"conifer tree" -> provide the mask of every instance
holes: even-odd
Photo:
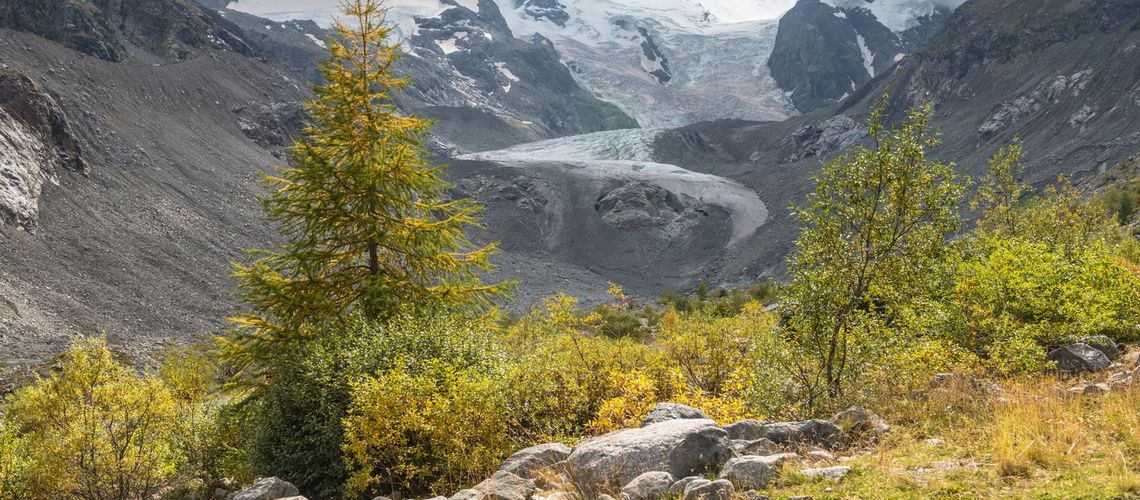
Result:
[[[309,335],[314,326],[353,314],[382,319],[404,306],[448,307],[485,305],[502,286],[484,284],[478,275],[489,268],[488,259],[495,245],[476,247],[465,238],[465,230],[477,226],[480,206],[468,199],[447,200],[442,167],[432,164],[424,145],[431,124],[428,120],[398,114],[392,96],[410,82],[393,75],[393,65],[400,55],[399,46],[390,42],[392,31],[385,23],[385,11],[376,0],[347,0],[342,7],[348,22],[339,22],[327,43],[331,57],[319,67],[327,83],[314,87],[314,99],[307,105],[312,121],[291,149],[292,166],[265,180],[272,191],[262,206],[285,240],[276,250],[253,252],[258,259],[250,266],[236,266],[242,297],[252,312],[233,319],[243,334],[238,337],[245,350]]]

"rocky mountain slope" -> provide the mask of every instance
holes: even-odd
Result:
[[[1062,174],[1085,180],[1140,153],[1140,93],[1136,76],[1140,70],[1140,4],[1126,1],[1076,1],[1010,2],[1002,0],[972,0],[961,6],[927,45],[863,86],[840,104],[780,123],[710,122],[665,132],[655,142],[653,158],[666,158],[683,168],[730,178],[756,191],[771,210],[768,224],[762,226],[740,254],[728,259],[740,268],[777,269],[790,247],[796,224],[786,207],[801,200],[811,187],[809,177],[822,161],[865,138],[864,118],[868,109],[885,92],[889,92],[888,117],[897,120],[907,107],[930,101],[934,109],[934,126],[940,129],[944,145],[932,153],[935,157],[956,163],[961,171],[976,177],[985,171],[987,158],[1017,135],[1025,141],[1027,180],[1041,187]]]
[[[935,154],[977,175],[994,150],[1018,134],[1025,140],[1031,181],[1041,184],[1061,173],[1087,177],[1140,153],[1140,30],[1140,6],[1125,0],[1043,0],[1032,5],[1004,0],[971,0],[958,8],[926,46],[897,61],[896,56],[920,45],[926,24],[901,24],[878,6],[801,2],[799,7],[840,23],[826,31],[841,34],[842,53],[829,53],[830,42],[805,41],[800,52],[816,46],[818,59],[841,63],[844,71],[815,73],[813,86],[851,94],[818,96],[817,110],[779,122],[719,120],[673,129],[652,128],[577,134],[634,125],[628,116],[593,96],[557,39],[528,35],[511,24],[520,11],[557,31],[575,29],[576,9],[525,1],[507,10],[493,0],[450,2],[405,26],[408,56],[400,69],[417,81],[400,102],[407,110],[438,118],[439,153],[448,157],[456,195],[473,195],[486,204],[488,229],[474,239],[502,241],[501,276],[524,281],[514,303],[524,309],[554,290],[601,297],[607,280],[620,281],[631,293],[649,295],[698,283],[741,285],[780,272],[797,228],[787,207],[801,200],[820,161],[865,138],[864,115],[875,98],[890,90],[889,116],[924,100],[932,101],[945,144]],[[157,47],[129,34],[167,25],[145,22],[88,47],[18,19],[3,9],[4,25],[44,33],[52,39],[10,29],[0,31],[0,214],[0,351],[33,358],[57,351],[69,335],[102,331],[136,349],[224,327],[224,317],[235,309],[228,263],[273,239],[256,204],[258,170],[272,168],[304,118],[305,80],[313,76],[311,63],[322,54],[322,28],[310,22],[272,22],[227,9],[195,14],[210,34],[225,31],[244,42],[195,45],[177,36],[159,35]],[[636,80],[674,92],[689,58],[670,55],[673,38],[644,18],[610,13],[601,18],[607,36],[630,37],[620,43],[602,36],[598,46],[637,50]],[[766,84],[733,79],[714,71],[725,83],[700,97],[736,108],[732,88],[767,96]],[[875,48],[874,31],[886,40],[865,59],[858,41]],[[648,107],[670,108],[656,94],[646,93]],[[690,27],[704,22],[699,15],[676,17]],[[871,12],[879,28],[856,27]],[[122,47],[116,58],[98,47]],[[703,41],[720,31],[702,28]],[[95,0],[70,0],[89,9]],[[724,50],[745,47],[729,40]]]
[[[401,0],[389,2],[389,16],[414,45],[420,19],[440,18],[442,12],[461,4],[473,11],[482,11],[485,4],[495,4],[510,30],[519,38],[530,41],[535,34],[548,41],[580,86],[607,102],[614,103],[644,127],[680,126],[702,120],[730,117],[777,121],[797,113],[793,106],[771,78],[766,63],[776,36],[776,17],[789,7],[787,0],[757,2],[734,0],[703,1],[685,0],[652,1],[577,0],[560,2],[545,0],[460,0]],[[284,3],[266,0],[243,0],[230,7],[282,20],[300,16],[329,22],[337,2],[316,0]]]
[[[111,341],[134,351],[148,350],[167,340],[220,331],[236,308],[230,262],[244,258],[243,249],[266,247],[274,237],[256,201],[263,192],[258,173],[281,164],[283,148],[305,120],[301,103],[308,98],[306,67],[322,49],[313,23],[276,24],[231,12],[207,11],[183,1],[94,2],[76,0],[58,3],[56,12],[20,1],[3,4],[0,33],[0,354],[0,362],[46,357],[61,350],[72,335],[106,333]],[[531,124],[493,129],[485,118],[471,119],[468,126],[482,131],[488,147],[607,127],[634,125],[626,116],[574,87],[556,91],[506,77],[508,70],[521,80],[558,62],[546,45],[513,39],[500,30],[487,32],[505,39],[498,49],[517,57],[502,68],[472,68],[497,73],[503,82],[485,83],[501,94],[508,81],[531,113],[546,113]],[[583,282],[604,295],[604,278],[569,264],[546,264],[528,256],[500,256],[506,277],[562,275],[578,288]],[[528,279],[533,285],[521,295],[547,296],[563,285]],[[440,60],[446,57],[433,35],[443,37],[447,25],[424,35]],[[457,15],[492,30],[486,20],[465,9]],[[243,44],[210,41],[225,31]],[[57,20],[56,14],[88,18],[88,24]],[[573,83],[564,67],[561,81],[555,73],[546,82]],[[457,120],[485,112],[471,103],[469,116],[456,111]],[[77,43],[78,39],[100,40],[97,44]],[[448,58],[460,67],[464,57]],[[560,100],[542,99],[547,91]],[[43,26],[67,28],[63,33]]]
[[[411,78],[411,86],[397,98],[402,110],[436,120],[435,132],[444,146],[461,152],[495,149],[531,141],[618,128],[636,128],[638,123],[613,105],[590,94],[576,82],[549,41],[538,35],[522,40],[514,35],[494,0],[470,1],[465,4],[440,3],[430,17],[402,17],[402,42],[407,56],[397,62],[396,71]],[[236,10],[222,9],[216,13],[239,26],[247,39],[257,40],[264,53],[314,81],[320,78],[315,65],[328,54],[323,41],[331,34],[312,21],[271,21]]]
[[[781,89],[788,91],[797,109],[807,112],[838,102],[914,51],[920,49],[949,16],[959,1],[939,3],[921,1],[868,3],[860,0],[801,0],[781,18],[776,40],[768,64]]]

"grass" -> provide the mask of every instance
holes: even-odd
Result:
[[[842,462],[853,467],[852,473],[839,482],[806,478],[797,474],[785,474],[767,494],[774,499],[807,494],[816,499],[847,498],[1090,498],[1140,498],[1140,387],[1117,391],[1105,396],[1076,396],[1065,391],[1066,383],[1054,380],[1033,380],[1009,383],[1004,399],[986,398],[964,387],[946,389],[898,401],[883,415],[896,424],[893,432],[877,445]]]

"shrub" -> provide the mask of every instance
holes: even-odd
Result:
[[[434,494],[447,494],[477,483],[489,475],[513,450],[507,439],[507,420],[498,381],[477,370],[457,368],[441,362],[426,364],[418,374],[397,368],[366,380],[353,387],[352,403],[344,423],[345,435],[344,449],[350,473],[347,490],[350,496],[359,497],[380,494],[430,492]]]
[[[211,491],[227,478],[240,483],[252,481],[254,477],[245,454],[247,441],[240,425],[240,409],[231,398],[220,393],[221,367],[211,352],[205,349],[205,344],[168,348],[161,353],[161,362],[156,371],[157,375],[167,387],[179,408],[179,424],[175,430],[175,438],[185,459],[180,475],[188,480],[185,485],[187,495],[202,491]]]
[[[249,404],[246,431],[250,436],[250,455],[255,471],[262,475],[277,475],[288,478],[304,491],[322,498],[342,497],[349,474],[342,446],[345,440],[343,423],[352,402],[353,384],[396,369],[415,374],[436,363],[444,363],[456,369],[488,369],[500,363],[495,353],[490,319],[469,319],[461,315],[406,312],[391,319],[379,322],[354,317],[342,324],[326,326],[317,337],[321,341],[298,344],[280,356],[268,373],[270,380]]]
[[[115,361],[102,339],[77,341],[61,358],[59,371],[13,394],[4,412],[10,429],[6,440],[10,446],[12,431],[33,463],[29,487],[34,497],[73,496],[83,498],[149,498],[166,488],[176,485],[178,469],[183,460],[175,439],[179,416],[173,395],[156,377],[139,375]]]
[[[659,401],[669,394],[657,391],[664,388],[667,374],[660,361],[660,354],[645,344],[628,338],[612,339],[583,332],[566,332],[547,337],[532,345],[526,354],[519,354],[507,368],[506,392],[509,411],[514,421],[511,426],[512,437],[516,443],[527,444],[542,441],[573,440],[589,433],[593,421],[605,403],[616,396],[626,378],[639,373],[653,380],[654,400]]]
[[[18,435],[12,427],[4,419],[0,417],[0,498],[23,499],[35,498],[33,493],[38,490],[43,491],[32,483],[38,466],[30,452],[30,448],[26,438]]]
[[[743,372],[755,370],[761,366],[763,354],[777,350],[774,330],[777,320],[773,314],[763,312],[759,303],[752,303],[744,308],[744,312],[735,316],[721,317],[706,309],[685,315],[674,314],[666,315],[660,323],[659,343],[666,355],[666,362],[682,373],[687,384],[707,394],[720,395],[724,393],[729,381]]]
[[[1064,248],[1018,238],[980,235],[958,268],[952,293],[948,296],[957,319],[953,324],[953,336],[966,348],[989,360],[1000,373],[1009,374],[1040,369],[1042,364],[1031,362],[1042,350],[1085,335],[1104,334],[1119,340],[1136,339],[1140,316],[1140,277],[1119,264],[1104,244],[1094,243]]]
[[[950,165],[928,159],[925,150],[938,145],[937,135],[930,126],[931,106],[911,110],[898,128],[888,131],[882,122],[882,104],[873,109],[868,122],[872,148],[857,146],[839,158],[825,163],[804,206],[794,210],[802,226],[790,264],[792,279],[781,300],[789,312],[784,328],[794,347],[786,361],[800,387],[801,396],[810,409],[841,405],[862,376],[860,371],[874,365],[882,345],[891,343],[898,330],[890,328],[894,317],[938,285],[933,270],[944,260],[945,241],[959,226],[958,206],[965,187]]]

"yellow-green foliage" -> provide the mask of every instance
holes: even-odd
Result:
[[[1104,244],[1093,244],[1065,251],[1042,242],[1032,242],[1013,237],[985,237],[976,242],[976,254],[966,257],[957,271],[954,287],[950,296],[959,318],[958,325],[966,336],[966,344],[980,354],[986,354],[995,349],[994,344],[1009,341],[1021,343],[1018,339],[1033,340],[1044,346],[1055,345],[1082,334],[1106,334],[1121,340],[1136,337],[1137,321],[1140,317],[1140,277],[1119,264]]]
[[[15,392],[4,410],[9,432],[16,434],[33,467],[25,472],[25,488],[33,497],[46,498],[70,496],[84,498],[148,498],[174,483],[183,458],[176,440],[179,412],[172,394],[157,377],[136,375],[130,368],[116,362],[102,340],[78,341],[61,359],[59,371]]]
[[[652,379],[655,397],[664,397],[655,391],[668,376],[661,368],[660,354],[641,341],[628,338],[609,338],[596,333],[602,321],[597,314],[581,315],[575,313],[575,299],[560,295],[547,300],[544,310],[534,311],[509,328],[505,335],[505,347],[514,361],[508,368],[506,391],[512,416],[516,421],[512,427],[521,441],[539,441],[584,436],[604,402],[616,396],[615,391],[622,387],[621,380],[639,373]]]
[[[468,369],[457,369],[444,363],[432,363],[417,375],[398,369],[386,372],[357,384],[353,389],[352,405],[344,422],[345,434],[344,449],[351,474],[346,489],[351,497],[368,497],[395,492],[431,492],[435,494],[449,494],[460,488],[476,484],[491,473],[513,449],[508,441],[508,422],[504,409],[505,404],[497,382],[483,373]]]
[[[163,352],[156,373],[167,387],[179,408],[179,424],[175,430],[175,436],[184,457],[181,474],[186,480],[185,488],[189,491],[208,491],[225,477],[233,481],[246,482],[254,479],[244,448],[245,438],[237,420],[238,412],[229,395],[219,394],[222,377],[221,369],[213,353],[196,346],[183,348],[170,348]]]
[[[438,370],[469,370],[489,374],[499,369],[502,362],[495,345],[495,333],[489,320],[442,313],[414,313],[408,312],[379,322],[356,316],[341,324],[330,324],[320,332],[321,341],[301,343],[277,359],[269,374],[273,381],[248,401],[245,432],[250,436],[250,456],[254,471],[261,475],[276,475],[287,478],[310,495],[325,498],[342,498],[350,470],[343,444],[347,441],[342,423],[354,401],[355,385],[390,372],[445,379],[448,372],[433,373]],[[427,404],[410,396],[400,404],[402,411],[428,411]],[[404,465],[409,468],[428,468],[437,466],[430,462],[410,462]],[[359,435],[357,439],[367,441],[371,436]]]
[[[965,187],[950,165],[927,158],[927,151],[940,143],[930,124],[932,111],[929,105],[909,111],[904,121],[892,131],[885,128],[881,104],[872,110],[868,123],[872,147],[857,146],[836,159],[825,163],[816,180],[815,190],[795,212],[802,226],[790,264],[791,281],[781,299],[789,317],[784,326],[793,348],[789,350],[790,371],[806,407],[815,411],[834,406],[860,385],[861,376],[900,335],[893,319],[938,285],[936,269],[947,252],[945,241],[959,226],[958,206]]]
[[[2,418],[0,418],[0,498],[25,499],[34,498],[35,487],[32,481],[38,466],[30,452],[29,445],[25,437],[17,435],[15,429]]]
[[[708,394],[717,395],[723,394],[731,380],[748,376],[762,364],[765,355],[771,356],[782,348],[773,332],[777,321],[775,315],[763,311],[760,304],[755,302],[746,306],[740,315],[728,317],[719,317],[707,311],[700,310],[688,315],[669,314],[661,321],[658,342],[665,353],[670,366],[680,370],[687,384]]]

